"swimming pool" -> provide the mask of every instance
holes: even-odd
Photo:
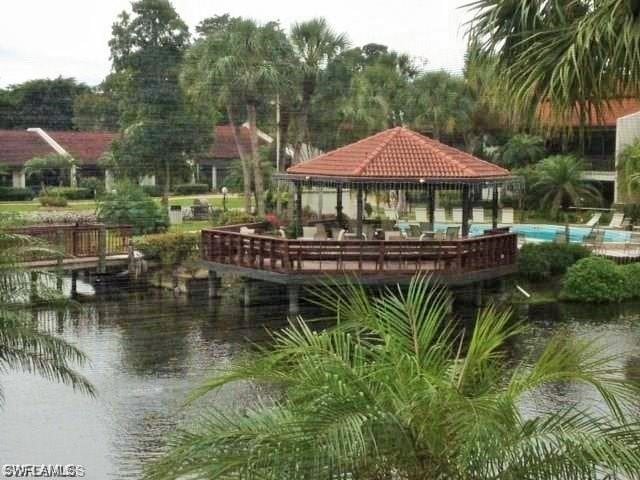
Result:
[[[510,225],[511,231],[524,236],[527,241],[536,242],[552,242],[558,232],[564,232],[565,228],[563,225],[535,224],[516,224]],[[624,243],[630,240],[630,232],[625,231],[607,230],[605,232],[604,241],[612,243]],[[587,227],[570,227],[570,242],[581,243],[584,241],[584,237],[592,230]],[[472,224],[470,228],[470,236],[477,236],[482,235],[484,231],[491,228],[491,224]],[[435,230],[444,232],[452,224],[435,224]],[[404,228],[409,228],[407,223]],[[403,224],[399,227],[403,230]]]
[[[529,224],[515,224],[511,226],[511,231],[523,235],[527,240],[545,242],[553,241],[558,232],[564,232],[565,227],[561,225]],[[604,242],[623,243],[630,239],[630,232],[625,231],[605,230]],[[570,227],[569,231],[570,241],[577,243],[582,243],[585,236],[589,233],[591,229],[587,227]],[[485,229],[491,228],[490,224],[472,224],[470,231],[471,235],[481,235]]]

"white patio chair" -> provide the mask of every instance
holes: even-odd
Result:
[[[243,227],[240,228],[240,233],[243,234],[255,234],[255,229],[251,229],[243,226]]]
[[[473,218],[473,222],[476,223],[483,223],[485,222],[484,213],[485,213],[484,208],[480,207],[474,207],[472,212]]]
[[[445,209],[443,208],[436,208],[434,211],[434,217],[435,223],[441,224],[442,223],[446,223],[446,218]]]
[[[417,207],[415,209],[415,218],[416,222],[421,223],[428,223],[428,217],[427,208]]]
[[[612,216],[611,220],[607,228],[619,229],[623,227],[622,226],[624,219],[624,213],[622,212],[614,212]]]
[[[452,215],[453,223],[462,223],[462,219],[463,215],[462,212],[462,208],[453,208],[452,211]]]
[[[602,215],[602,213],[600,212],[596,212],[598,213],[593,214],[591,218],[585,224],[585,226],[589,227],[593,227],[597,225],[599,222]]]
[[[509,225],[514,223],[514,212],[513,208],[506,208],[502,209],[502,224],[507,224]]]

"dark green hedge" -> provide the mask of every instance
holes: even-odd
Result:
[[[161,197],[163,192],[161,187],[158,185],[143,185],[141,187],[145,194],[152,197]]]
[[[81,200],[92,199],[94,198],[94,194],[93,190],[88,188],[66,187],[52,187],[47,189],[47,194],[51,196],[63,197],[68,200]]]
[[[0,187],[0,201],[23,201],[32,200],[35,195],[31,189],[27,188],[4,187]]]
[[[589,250],[580,244],[569,244],[542,243],[538,244],[525,244],[521,249],[519,253],[518,260],[519,274],[528,280],[533,281],[542,281],[548,279],[554,275],[559,275],[565,273],[569,267],[573,265],[578,261],[590,255]]]

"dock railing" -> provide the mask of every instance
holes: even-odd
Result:
[[[239,226],[202,230],[201,253],[202,259],[214,263],[287,274],[347,273],[359,275],[374,274],[412,274],[418,271],[430,271],[445,274],[458,274],[515,265],[517,254],[517,237],[516,233],[502,232],[488,235],[450,240],[396,240],[392,241],[378,240],[314,240],[288,239],[261,234],[258,227],[255,234],[239,233]]]

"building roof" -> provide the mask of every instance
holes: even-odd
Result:
[[[233,127],[230,125],[219,125],[215,127],[214,137],[214,141],[210,150],[210,157],[217,159],[236,159],[240,158],[233,134]],[[238,128],[239,142],[243,151],[249,153],[251,148],[249,130],[245,125]],[[266,145],[271,142],[266,141],[263,136],[259,135],[259,145]]]
[[[35,157],[55,153],[49,145],[36,133],[23,130],[0,130],[0,165],[17,166],[23,165],[29,160]]]
[[[399,127],[386,130],[352,144],[321,155],[306,162],[292,166],[287,170],[287,174],[327,177],[400,180],[473,180],[511,178],[511,174],[508,170],[405,128]]]
[[[109,150],[113,141],[117,138],[117,133],[101,132],[86,132],[64,131],[55,132],[47,131],[48,135],[73,157],[80,165],[87,164],[96,164],[103,154]]]
[[[617,119],[640,111],[640,99],[634,98],[626,98],[611,101],[598,113],[593,106],[590,110],[590,120],[587,126],[594,127],[616,127]],[[541,123],[548,126],[552,125],[568,127],[580,127],[580,119],[577,112],[573,112],[567,120],[557,119],[553,118],[553,111],[547,102],[540,107],[539,119]]]

